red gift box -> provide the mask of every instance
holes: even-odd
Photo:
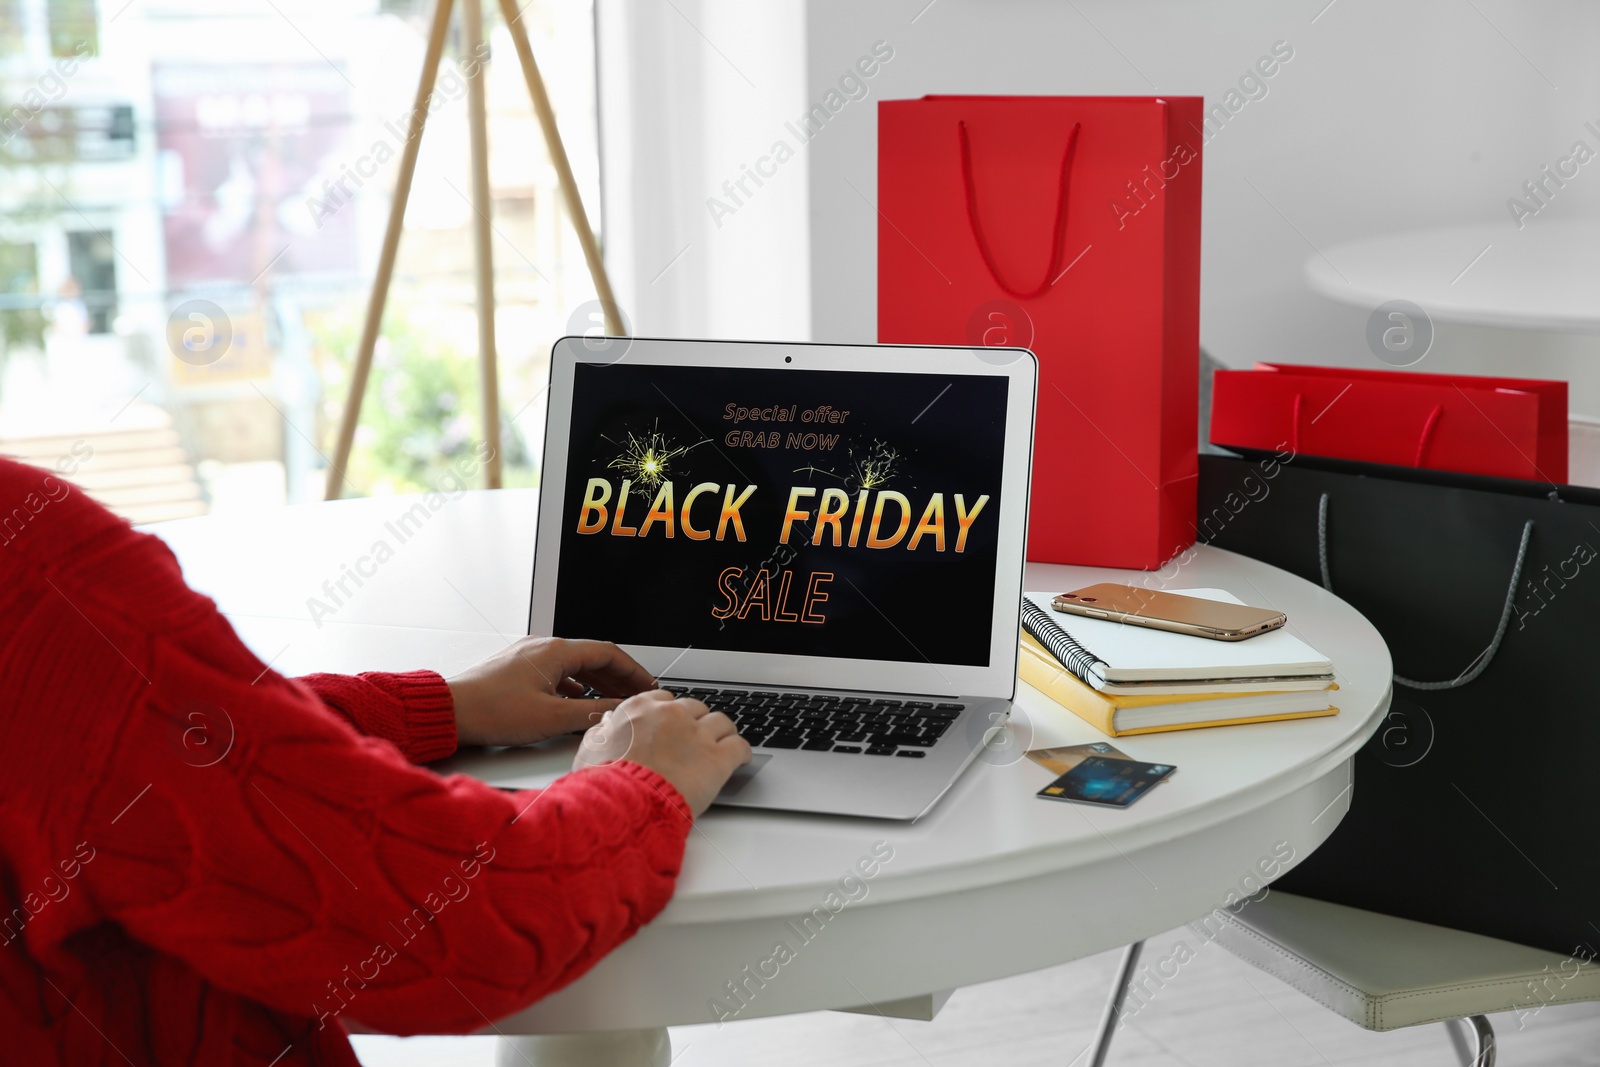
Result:
[[[1043,561],[1151,570],[1193,542],[1197,472],[1198,319],[1202,101],[1197,97],[930,97],[879,103],[878,335],[883,343],[1029,346],[1041,362],[1027,558]]]
[[[1215,445],[1274,450],[1369,462],[1565,484],[1567,476],[1567,382],[1258,363],[1253,370],[1215,372],[1210,437]]]

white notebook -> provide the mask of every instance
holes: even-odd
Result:
[[[1050,607],[1055,594],[1030,592],[1023,595],[1087,654],[1088,682],[1098,688],[1157,683],[1209,683],[1275,679],[1331,680],[1332,662],[1284,628],[1239,641],[1219,641],[1057,612]],[[1169,592],[1237,604],[1245,603],[1222,589],[1184,589]]]

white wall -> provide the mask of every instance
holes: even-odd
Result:
[[[635,248],[628,306],[645,332],[875,341],[875,217],[876,174],[876,101],[934,93],[1201,94],[1214,103],[1277,40],[1289,41],[1295,56],[1205,148],[1201,343],[1235,367],[1262,359],[1378,366],[1363,341],[1367,313],[1311,294],[1302,267],[1313,251],[1361,236],[1452,223],[1494,223],[1517,235],[1505,201],[1600,117],[1600,69],[1591,52],[1600,35],[1600,6],[1580,0],[1407,0],[1227,0],[771,0],[601,0],[602,22],[625,4],[640,29],[625,93],[601,71],[608,109],[624,95],[636,108],[632,158],[621,175],[608,111],[608,209]],[[1575,410],[1600,413],[1600,340],[1440,325],[1432,352],[1414,369],[1572,378]],[[894,56],[869,83],[869,99],[850,103],[720,229],[711,223],[704,202],[833,85],[879,39],[894,47]],[[1581,214],[1600,215],[1600,170],[1585,169],[1530,226],[1556,226]],[[685,244],[692,250],[653,286],[648,281]],[[639,208],[628,218],[619,196]]]
[[[1302,262],[1317,249],[1363,235],[1458,222],[1497,223],[1516,233],[1504,200],[1572,143],[1585,119],[1600,118],[1600,94],[1591,55],[1600,16],[1591,4],[1432,0],[1401,5],[1370,0],[1327,0],[1209,3],[1018,0],[947,0],[865,4],[842,0],[813,0],[808,10],[809,82],[814,96],[867,44],[882,37],[897,49],[879,80],[882,96],[899,99],[932,92],[1054,94],[1200,94],[1215,102],[1275,40],[1288,40],[1296,55],[1269,83],[1269,95],[1248,104],[1205,148],[1201,343],[1233,366],[1261,359],[1376,365],[1363,342],[1366,313],[1313,296],[1304,284]],[[874,211],[845,182],[871,190],[875,171],[876,114],[864,109],[839,116],[812,150],[813,332],[818,340],[874,339]],[[1594,341],[1442,326],[1432,354],[1415,369],[1576,376],[1582,405],[1600,411],[1600,349]],[[1585,186],[1575,181],[1531,225],[1553,225],[1600,204],[1599,174]]]
[[[637,334],[762,339],[803,339],[809,331],[808,177],[802,157],[762,166],[773,173],[758,186],[748,177],[736,204],[723,189],[757,166],[783,132],[783,120],[803,110],[805,42],[802,0],[598,0],[607,261],[621,302]],[[707,204],[714,198],[731,207],[731,214]]]

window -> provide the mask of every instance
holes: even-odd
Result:
[[[48,0],[48,27],[50,54],[56,58],[98,53],[98,22],[95,0]]]
[[[354,5],[295,0],[241,7],[186,0],[108,8],[83,0],[0,0],[0,443],[157,427],[164,436],[163,478],[178,458],[198,491],[180,509],[230,510],[320,499],[406,135],[433,4],[403,0]],[[478,441],[497,440],[508,485],[535,485],[549,345],[594,296],[498,6],[484,10],[489,49],[481,64],[469,62],[454,31],[430,104],[388,305],[344,492],[349,495],[428,491],[467,463],[469,484],[483,484],[473,457]],[[534,0],[522,14],[595,225],[599,220],[592,12],[586,0]],[[502,425],[480,426],[466,98],[469,77],[481,77],[487,93]]]
[[[33,243],[11,244],[0,243],[0,347],[42,348],[44,324],[37,299],[38,289],[37,249]]]
[[[116,311],[116,276],[114,266],[114,252],[109,239],[104,233],[93,231],[67,233],[71,287],[82,306],[87,332],[93,334],[109,334]]]

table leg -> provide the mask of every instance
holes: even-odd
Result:
[[[1143,946],[1143,940],[1127,945],[1105,1008],[1101,1024],[1088,1067],[1102,1067],[1108,1055],[1113,1037],[1119,1026],[1123,1007]]]
[[[497,1050],[496,1067],[671,1067],[671,1045],[666,1028],[653,1029],[620,1031],[599,1031],[590,1033],[501,1037]]]

